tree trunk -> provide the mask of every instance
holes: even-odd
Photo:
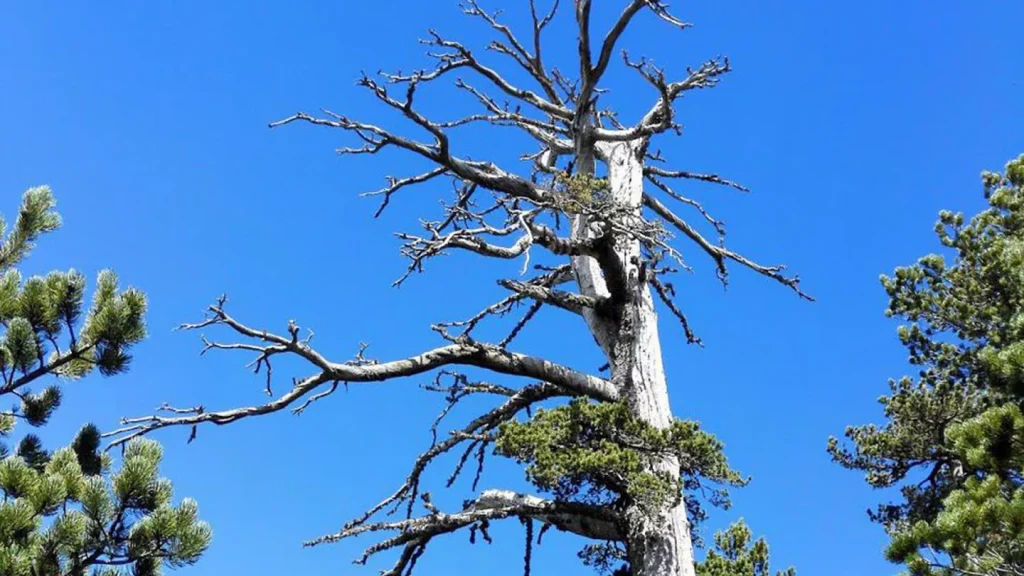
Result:
[[[623,272],[625,289],[613,320],[594,314],[587,318],[589,326],[608,357],[613,381],[636,416],[656,427],[663,428],[670,426],[672,421],[655,311],[651,294],[640,259],[640,242],[625,235],[615,235],[614,240],[616,267]],[[626,545],[632,572],[636,576],[695,576],[691,535],[684,502],[680,502],[653,513],[634,506],[627,510]],[[625,142],[600,144],[599,155],[608,165],[609,192],[617,202],[635,207],[635,214],[640,217],[643,188],[643,161],[647,143],[644,139]],[[601,269],[593,258],[581,257],[574,260],[574,268],[582,293],[593,296],[608,296],[611,291],[600,274]],[[650,472],[665,472],[679,478],[679,462],[674,456],[657,463]],[[576,158],[579,171],[593,173],[593,148],[587,155],[587,147],[582,147]],[[577,218],[572,233],[577,237],[592,233],[583,218]]]

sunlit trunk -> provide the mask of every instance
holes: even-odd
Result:
[[[650,291],[641,266],[639,241],[620,234],[614,241],[616,260],[625,277],[625,294],[615,319],[611,319],[592,313],[587,317],[588,325],[608,357],[614,383],[620,386],[623,398],[638,417],[656,427],[663,428],[671,425],[672,417],[662,359],[657,320]],[[637,576],[691,576],[695,574],[691,536],[684,503],[680,502],[653,513],[635,506],[627,510],[627,532],[626,545],[633,574]],[[642,141],[600,144],[599,156],[607,162],[610,193],[617,202],[634,206],[640,215],[643,187],[643,162],[646,143]],[[578,257],[572,262],[582,293],[593,296],[606,296],[610,293],[601,275],[601,270],[594,258]],[[577,154],[577,171],[584,173],[594,173],[594,147],[581,146]],[[677,458],[669,457],[657,463],[650,472],[666,472],[675,477],[680,476]],[[578,238],[591,233],[583,217],[577,217],[573,223],[573,235]]]

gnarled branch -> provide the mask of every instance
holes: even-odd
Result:
[[[133,438],[161,428],[176,426],[194,426],[206,423],[222,425],[246,418],[281,411],[324,385],[337,382],[360,383],[380,382],[424,373],[442,367],[460,365],[480,367],[498,373],[544,381],[560,387],[568,393],[582,395],[604,401],[616,401],[620,392],[608,381],[541,358],[515,353],[498,346],[474,341],[466,337],[457,338],[452,343],[408,358],[385,362],[353,361],[337,363],[329,361],[305,342],[298,339],[298,326],[289,322],[289,337],[251,328],[225,313],[222,300],[209,308],[211,316],[205,321],[183,327],[193,329],[217,325],[227,326],[238,334],[265,344],[261,345],[219,346],[223,348],[253,351],[260,355],[289,353],[302,358],[320,370],[316,373],[294,382],[291,390],[267,403],[233,409],[170,417],[154,415],[121,420],[125,427],[106,433],[104,437],[116,437],[110,447],[122,444]]]
[[[800,290],[799,285],[799,276],[789,277],[783,274],[784,266],[764,266],[721,246],[713,245],[691,226],[651,195],[644,193],[643,200],[644,204],[696,243],[715,261],[718,272],[720,278],[725,281],[728,273],[726,261],[731,260],[758,273],[774,280],[792,289],[802,298],[813,301],[812,297]]]
[[[333,542],[367,533],[386,532],[397,532],[397,534],[367,548],[357,563],[363,564],[373,555],[383,551],[423,541],[486,521],[503,519],[511,517],[528,518],[550,524],[557,528],[589,538],[604,540],[622,540],[621,519],[607,508],[577,503],[557,502],[504,490],[487,490],[477,499],[467,503],[463,511],[449,514],[438,511],[426,516],[395,521],[366,524],[345,528],[338,532],[308,541],[304,546],[314,546]]]

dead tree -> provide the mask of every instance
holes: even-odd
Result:
[[[578,36],[578,78],[544,65],[542,34],[558,10],[558,2],[543,13],[529,0],[533,26],[528,40],[520,37],[474,0],[466,0],[463,12],[493,29],[497,37],[488,47],[528,73],[536,87],[514,85],[467,46],[433,31],[423,41],[437,65],[421,71],[362,77],[358,83],[429,136],[420,140],[325,109],[320,116],[299,112],[270,126],[302,122],[348,132],[358,144],[339,150],[344,154],[374,154],[394,148],[430,161],[432,169],[419,175],[389,178],[387,186],[375,193],[382,198],[381,211],[401,189],[446,178],[456,181],[456,197],[438,220],[424,222],[421,234],[399,234],[409,265],[399,284],[435,256],[459,250],[490,258],[523,260],[523,276],[499,281],[509,295],[467,320],[433,326],[445,344],[412,357],[388,361],[332,360],[317,351],[292,322],[283,334],[255,328],[230,316],[222,300],[210,307],[206,320],[186,328],[223,327],[241,339],[235,342],[204,341],[207,349],[243,350],[255,355],[254,368],[265,370],[270,393],[270,362],[285,354],[308,362],[311,372],[265,404],[216,411],[166,408],[170,414],[125,419],[112,445],[169,426],[195,427],[207,423],[219,425],[288,409],[298,413],[348,383],[379,382],[441,370],[436,389],[448,394],[449,406],[474,393],[504,398],[497,407],[435,443],[414,462],[410,475],[394,493],[337,532],[310,542],[316,545],[370,532],[388,534],[361,558],[397,547],[402,550],[390,574],[407,574],[432,538],[464,528],[485,533],[488,522],[511,517],[554,527],[600,541],[620,542],[633,575],[693,575],[695,569],[686,499],[677,498],[651,511],[626,499],[604,506],[488,489],[458,511],[441,512],[420,489],[420,475],[438,456],[462,449],[460,464],[483,454],[503,425],[540,402],[563,397],[584,398],[593,403],[622,403],[636,419],[658,430],[672,426],[654,298],[680,321],[689,341],[697,343],[666,276],[685,266],[681,252],[689,245],[709,256],[724,283],[728,264],[740,265],[789,287],[802,297],[797,278],[784,275],[782,266],[763,266],[706,237],[671,206],[676,202],[722,234],[721,225],[696,202],[675,192],[667,183],[674,179],[697,180],[744,190],[742,186],[717,176],[670,169],[650,147],[653,137],[678,131],[674,106],[686,92],[714,86],[729,69],[728,59],[710,59],[674,81],[648,60],[622,60],[653,88],[653,105],[632,125],[622,124],[613,112],[597,107],[603,77],[617,55],[619,39],[636,16],[646,11],[679,30],[688,27],[657,0],[629,0],[609,31],[596,36],[591,29],[592,0],[575,0],[571,8]],[[511,350],[513,338],[544,307],[579,316],[608,360],[606,370],[593,374]],[[522,130],[539,145],[525,156],[529,174],[453,154],[450,138],[457,127],[481,123]],[[456,120],[441,121],[424,116],[416,106],[417,92],[427,84],[449,78],[481,106],[480,111]],[[473,337],[479,323],[518,311],[526,303],[526,312],[502,341],[486,342]],[[530,382],[518,388],[473,381],[451,370],[460,366],[478,368]],[[679,453],[663,452],[646,459],[650,472],[678,478],[685,466]],[[556,266],[529,267],[536,250],[562,261]],[[380,518],[399,509],[405,514],[397,519]],[[426,510],[423,516],[414,515],[417,502]]]

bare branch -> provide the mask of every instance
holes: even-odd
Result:
[[[690,326],[687,318],[672,299],[675,295],[674,289],[672,285],[663,283],[657,277],[652,275],[648,281],[654,288],[659,297],[672,313],[680,322],[682,326],[688,343],[692,344],[703,345],[700,338],[695,335]]]
[[[597,309],[605,304],[601,299],[579,294],[552,289],[532,284],[511,280],[504,279],[498,281],[499,285],[520,295],[579,314],[586,308]]]
[[[577,110],[583,110],[585,106],[590,104],[590,100],[610,62],[618,41],[637,13],[646,7],[661,19],[680,28],[687,28],[688,24],[672,16],[668,11],[666,4],[658,0],[632,0],[625,8],[602,41],[597,62],[591,65],[592,60],[590,42],[589,17],[591,6],[591,0],[578,0],[577,5],[577,19],[579,30],[579,50],[581,66],[581,78],[582,86],[577,106]]]
[[[546,75],[545,68],[542,56],[542,34],[547,25],[551,22],[559,7],[559,0],[554,0],[548,13],[542,17],[538,18],[538,13],[536,9],[535,0],[530,0],[531,15],[533,23],[533,32],[534,56],[533,63],[538,73]],[[554,88],[550,88],[550,79],[545,83],[545,89],[550,89],[549,96],[556,101],[560,101],[555,93]]]
[[[513,33],[509,27],[497,21],[498,13],[489,14],[479,6],[475,0],[468,0],[462,11],[468,15],[479,17],[504,36],[508,44],[496,41],[490,43],[489,48],[512,58],[516,63],[530,74],[540,85],[552,103],[564,107],[564,103],[559,97],[550,77],[548,76],[541,59],[541,48],[540,39],[542,31],[550,21],[558,7],[557,0],[550,13],[542,19],[538,20],[535,4],[533,0],[529,1],[533,20],[534,54],[531,54]]]
[[[103,435],[107,437],[117,436],[110,447],[125,443],[132,438],[169,426],[193,426],[205,423],[223,425],[245,418],[281,411],[329,382],[364,383],[380,382],[424,373],[434,369],[455,365],[477,366],[499,373],[544,381],[560,387],[568,393],[582,395],[604,401],[616,401],[620,395],[618,389],[608,381],[543,359],[511,352],[495,345],[473,341],[466,337],[455,338],[452,343],[408,358],[386,362],[367,361],[359,357],[354,361],[339,363],[328,361],[305,342],[298,340],[298,326],[289,322],[289,337],[251,328],[237,321],[224,311],[222,299],[210,308],[211,316],[203,322],[182,326],[187,329],[196,329],[214,325],[225,325],[241,335],[267,344],[262,348],[248,344],[227,348],[254,351],[263,356],[272,351],[279,354],[281,349],[304,359],[319,369],[317,373],[295,381],[290,391],[265,404],[220,411],[198,413],[173,417],[149,416],[121,420],[127,427]]]
[[[668,83],[662,70],[655,67],[649,60],[643,59],[638,62],[632,62],[626,57],[627,65],[635,69],[659,91],[659,98],[652,107],[636,125],[630,128],[610,130],[601,128],[595,130],[595,138],[600,141],[628,141],[652,136],[678,127],[673,119],[674,115],[672,105],[681,95],[689,90],[712,87],[716,85],[720,76],[731,70],[728,58],[718,58],[707,61],[696,70],[688,69],[688,77],[680,81]]]
[[[400,285],[414,272],[422,271],[424,261],[449,249],[460,249],[490,257],[504,259],[514,259],[524,254],[532,244],[532,238],[528,235],[521,236],[513,245],[508,247],[492,244],[482,239],[480,235],[488,235],[500,237],[507,236],[520,229],[519,224],[504,228],[496,228],[485,226],[473,229],[459,229],[442,236],[435,230],[427,229],[434,234],[432,238],[423,238],[404,233],[399,233],[395,235],[408,242],[401,249],[402,254],[408,257],[411,261],[405,273],[393,283],[394,287]]]
[[[658,200],[648,194],[644,194],[643,203],[696,243],[715,261],[719,276],[724,282],[727,278],[728,272],[726,266],[726,260],[732,260],[760,274],[775,280],[792,289],[802,298],[813,301],[814,299],[800,290],[799,285],[799,277],[789,277],[782,274],[785,266],[763,266],[721,246],[713,245],[682,219],[676,215]]]
[[[748,188],[736,182],[722,178],[715,174],[704,174],[678,170],[668,170],[655,166],[646,165],[644,168],[645,175],[667,178],[689,179],[728,186],[745,193],[750,191]]]
[[[623,11],[603,40],[597,62],[590,73],[588,80],[596,85],[606,70],[619,39],[632,19],[648,2],[644,0],[632,0]]]
[[[514,305],[526,297],[520,294],[515,294],[489,306],[469,319],[461,321],[443,323],[438,326],[445,328],[463,328],[462,336],[468,336],[472,331],[483,319],[493,316],[503,316],[509,313]],[[550,287],[562,284],[571,280],[570,265],[563,265],[547,273],[532,279],[528,282],[539,286]]]
[[[424,551],[429,540],[428,538],[424,538],[411,541],[406,544],[398,560],[390,570],[382,571],[382,576],[410,576],[417,561]]]
[[[413,508],[419,489],[421,476],[429,464],[441,455],[447,453],[467,440],[480,434],[492,431],[524,409],[528,409],[533,404],[552,398],[569,395],[562,389],[546,382],[527,386],[517,391],[498,391],[495,387],[488,390],[497,393],[508,394],[508,399],[499,406],[476,418],[456,433],[454,432],[441,442],[433,442],[430,448],[417,458],[405,482],[393,494],[370,509],[361,516],[346,524],[345,529],[364,524],[372,517],[391,505],[399,506],[406,502],[406,516],[411,517]],[[458,401],[463,395],[448,399],[450,403]],[[446,415],[447,408],[439,417]]]
[[[363,196],[370,196],[383,195],[384,199],[374,215],[375,218],[381,214],[390,202],[391,195],[404,187],[415,184],[423,183],[448,172],[447,167],[438,167],[428,172],[418,175],[401,179],[397,179],[391,176],[387,176],[388,186],[376,191],[364,193]]]
[[[553,208],[547,205],[528,210],[518,208],[516,203],[498,197],[493,207],[483,211],[473,212],[462,202],[448,208],[448,217],[442,222],[421,222],[429,237],[416,236],[406,233],[396,233],[398,237],[406,241],[400,252],[411,261],[406,270],[392,285],[399,286],[415,272],[423,272],[425,261],[453,249],[462,250],[493,258],[512,259],[524,256],[523,274],[529,269],[530,249],[536,243],[556,255],[598,255],[606,238],[597,237],[580,240],[558,236],[554,230],[535,220],[544,211]],[[500,227],[486,223],[486,217],[499,210],[505,211],[505,220]],[[511,246],[506,246],[493,243],[488,238],[504,238],[518,232],[522,233]],[[449,232],[443,233],[448,226],[457,222],[461,224]]]
[[[338,387],[338,381],[333,381],[330,388],[322,392],[316,394],[310,397],[301,405],[292,410],[293,414],[297,415],[301,415],[305,409],[315,402],[334,393]]]
[[[646,0],[646,3],[658,18],[673,26],[683,29],[693,26],[690,23],[680,20],[669,12],[668,8],[668,4],[659,0]]]
[[[551,116],[565,120],[572,120],[574,114],[562,105],[552,102],[529,90],[518,88],[509,82],[494,70],[484,65],[461,43],[443,38],[435,30],[429,30],[431,39],[421,41],[427,45],[446,48],[454,52],[430,54],[439,61],[438,75],[460,67],[468,67],[488,80],[498,88],[510,96],[528,103]]]
[[[204,412],[204,406],[199,406],[188,408],[179,408],[173,407],[165,403],[158,407],[156,411],[164,411],[176,414],[199,414]]]
[[[572,80],[565,76],[556,68],[553,68],[551,73],[558,87],[564,93],[567,100],[575,101],[579,100],[579,82]]]
[[[280,350],[296,354],[322,370],[328,370],[334,365],[309,346],[308,340],[298,340],[299,327],[291,320],[288,327],[289,336],[278,335],[267,331],[254,329],[239,322],[225,312],[224,307],[227,299],[222,295],[217,303],[208,307],[208,317],[199,323],[183,324],[177,328],[183,330],[195,330],[216,325],[223,325],[227,326],[240,335],[270,344],[262,348],[248,343],[240,343],[232,345],[218,345],[217,348],[226,349],[237,349],[262,352]],[[209,347],[204,347],[204,353]]]
[[[388,146],[393,146],[410,151],[445,168],[453,175],[467,182],[517,198],[522,198],[542,202],[548,199],[548,192],[520,177],[504,171],[492,164],[465,160],[452,156],[448,150],[414,141],[373,125],[355,121],[338,114],[324,110],[330,118],[319,118],[300,112],[269,125],[275,127],[298,121],[323,126],[341,129],[355,134],[366,143],[362,148],[342,148],[339,153],[375,153]]]
[[[726,232],[722,222],[714,218],[704,209],[703,205],[696,201],[678,194],[662,181],[656,177],[652,176],[645,176],[649,181],[668,195],[678,201],[693,207],[699,211],[706,221],[710,223],[721,236],[724,236]]]
[[[468,503],[462,512],[451,514],[436,512],[427,516],[397,521],[358,525],[306,542],[304,546],[314,546],[333,542],[367,533],[384,532],[396,532],[397,534],[369,547],[356,562],[362,565],[373,555],[385,550],[405,546],[410,543],[426,541],[437,536],[454,532],[462,528],[488,521],[512,517],[529,518],[553,525],[557,528],[589,538],[605,540],[621,540],[620,519],[610,510],[601,507],[584,504],[544,500],[538,497],[501,490],[487,490],[477,499]]]
[[[572,141],[558,137],[570,135],[568,129],[551,122],[538,120],[525,116],[519,108],[510,109],[508,105],[500,106],[490,97],[461,79],[457,79],[455,86],[470,93],[490,111],[493,115],[476,117],[475,119],[483,120],[500,125],[509,125],[521,128],[537,140],[558,154],[567,154],[572,152],[573,148]]]
[[[404,115],[436,137],[435,148],[439,149],[441,153],[447,155],[448,138],[439,125],[429,120],[415,109],[413,105],[416,91],[420,82],[429,82],[434,76],[429,73],[417,72],[409,76],[402,76],[384,73],[380,74],[392,84],[406,84],[405,101],[399,101],[390,96],[386,87],[364,74],[356,84],[370,90],[378,100],[395,109],[401,111]]]
[[[497,345],[501,348],[507,348],[510,343],[515,339],[522,330],[528,324],[544,305],[544,302],[537,300],[530,306],[525,314],[520,318],[506,337],[501,340]]]
[[[155,415],[121,419],[122,428],[101,434],[105,438],[114,438],[108,446],[107,450],[127,443],[131,440],[162,428],[176,426],[194,426],[207,423],[222,425],[229,424],[241,419],[277,412],[287,407],[324,383],[331,381],[328,375],[318,374],[297,381],[292,390],[270,402],[265,404],[214,412],[202,412],[192,415],[169,417]]]

